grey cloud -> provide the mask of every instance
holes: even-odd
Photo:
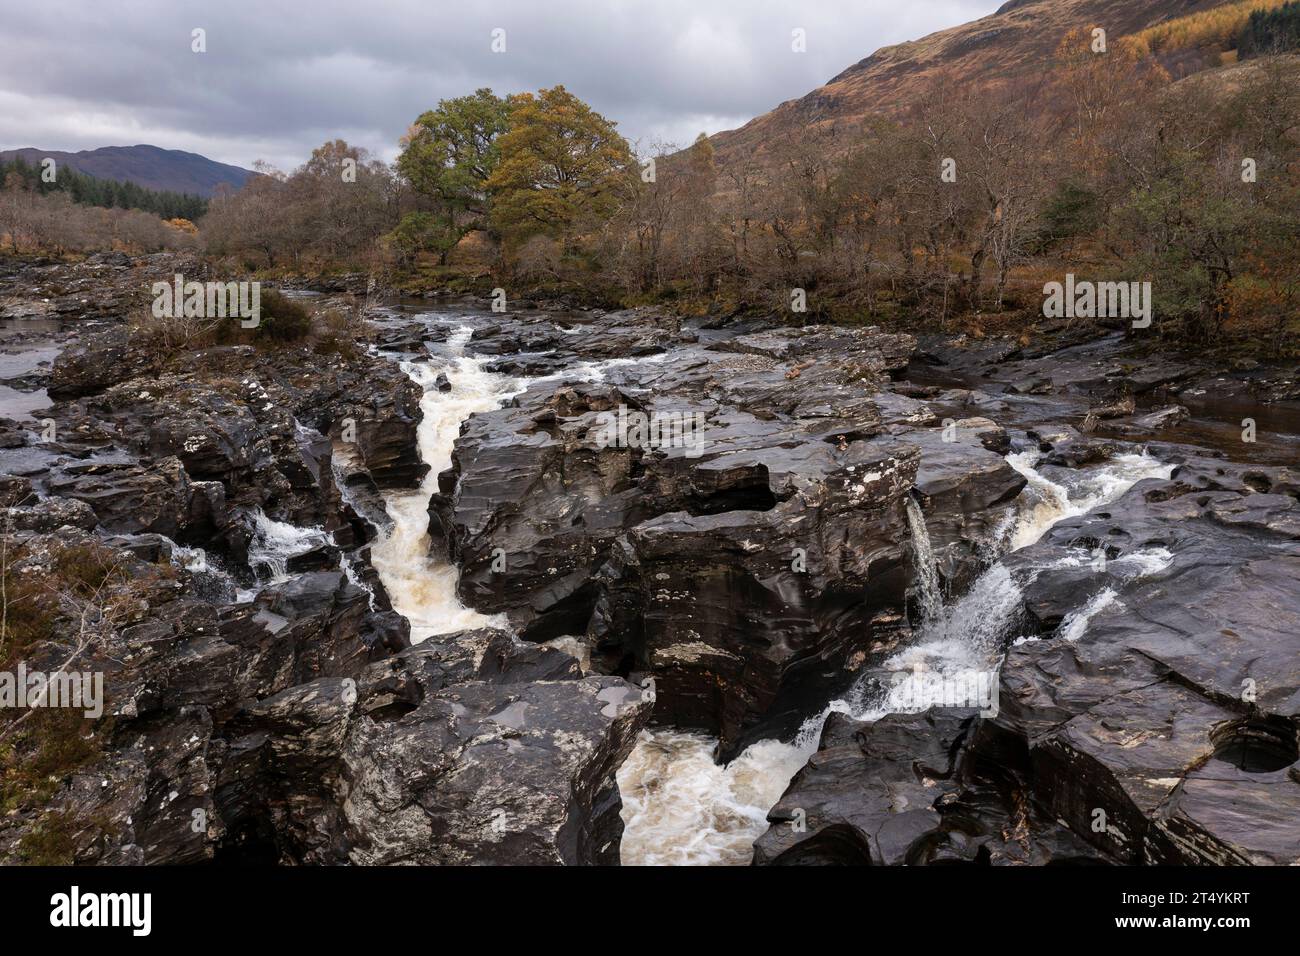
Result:
[[[991,13],[997,0],[927,0],[900,10],[896,0],[750,0],[692,0],[425,2],[414,0],[329,0],[313,3],[177,0],[137,0],[128,6],[77,0],[61,6],[57,17],[35,4],[8,10],[0,40],[0,145],[75,149],[142,142],[200,152],[219,160],[247,166],[260,157],[290,169],[325,139],[340,136],[390,159],[408,123],[439,100],[487,85],[501,94],[563,84],[619,124],[629,140],[687,143],[699,132],[729,128],[815,87],[877,48]],[[491,30],[506,29],[507,53],[490,52]],[[791,52],[791,30],[806,30],[808,52]],[[206,29],[207,53],[190,50],[192,29]]]

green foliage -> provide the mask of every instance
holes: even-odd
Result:
[[[253,330],[255,338],[284,343],[299,341],[309,333],[311,328],[311,314],[305,306],[275,290],[262,290],[260,303],[261,313],[259,325]]]
[[[212,334],[214,343],[221,344],[250,341],[265,344],[287,344],[299,342],[311,332],[311,314],[305,306],[273,289],[263,289],[260,293],[260,320],[258,325],[250,329],[243,327],[241,318],[233,317],[220,320]]]
[[[0,162],[0,184],[11,182],[11,176],[22,182],[26,188],[43,195],[58,192],[67,193],[77,204],[108,208],[135,209],[152,213],[163,219],[184,218],[192,221],[206,213],[208,201],[201,197],[167,191],[154,191],[130,182],[121,182],[89,176],[62,165],[57,168],[54,182],[43,182],[41,166],[28,163],[19,156],[11,162]]]
[[[1135,278],[1159,277],[1153,288],[1156,314],[1175,325],[1182,324],[1194,337],[1209,341],[1217,337],[1226,316],[1227,287],[1241,266],[1241,259],[1249,245],[1252,216],[1248,206],[1223,192],[1224,179],[1193,152],[1172,152],[1162,176],[1131,196],[1117,211],[1119,230],[1134,238],[1134,249],[1127,262]]]
[[[405,215],[397,227],[384,238],[403,264],[413,262],[421,252],[437,252],[441,260],[454,247],[461,237],[455,227],[449,227],[447,220],[429,212],[413,212]]]
[[[509,104],[485,87],[468,96],[441,101],[436,109],[423,113],[406,134],[396,167],[429,208],[415,214],[420,218],[400,224],[394,239],[404,251],[437,250],[443,258],[468,231],[483,226],[487,213],[487,182],[499,164],[498,138],[508,129]]]
[[[1040,251],[1064,240],[1091,235],[1100,224],[1100,203],[1096,192],[1087,186],[1073,181],[1059,183],[1048,199],[1040,215],[1041,224],[1037,237],[1036,245]]]

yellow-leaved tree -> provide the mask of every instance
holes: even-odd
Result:
[[[542,235],[558,241],[565,252],[577,237],[597,228],[610,219],[629,194],[636,166],[629,145],[611,122],[560,85],[534,94],[511,96],[509,130],[498,139],[499,163],[486,183],[492,199],[491,216],[493,226],[511,248],[535,236]]]

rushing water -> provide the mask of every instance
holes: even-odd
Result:
[[[905,509],[910,533],[914,567],[923,621],[935,620],[941,613],[943,608],[943,596],[940,588],[939,575],[924,514],[919,503],[909,494],[905,499]]]
[[[420,457],[431,468],[417,490],[389,494],[384,501],[394,524],[373,543],[371,560],[389,594],[394,608],[410,620],[412,643],[418,643],[432,635],[502,624],[501,616],[487,616],[466,607],[457,598],[458,569],[444,558],[431,555],[428,531],[428,501],[437,490],[438,474],[450,466],[452,450],[462,423],[474,413],[491,410],[516,389],[513,379],[483,370],[484,360],[463,356],[463,350],[470,337],[471,327],[459,327],[447,342],[452,357],[448,366],[440,367],[431,361],[404,362],[403,369],[424,391],[421,406],[423,415],[417,434]],[[452,389],[442,393],[432,386],[439,372],[445,372]]]
[[[304,554],[329,543],[329,535],[320,527],[303,528],[271,518],[258,508],[252,512],[253,534],[248,547],[248,563],[259,581],[255,588],[240,591],[238,597],[240,601],[250,600],[261,587],[283,583],[289,580],[288,564],[291,558]]]
[[[625,827],[621,853],[624,864],[746,864],[751,860],[753,840],[765,830],[767,813],[816,747],[825,718],[836,710],[864,720],[915,708],[935,679],[954,682],[975,673],[993,677],[1022,608],[1020,586],[1002,564],[994,562],[961,597],[945,605],[920,504],[908,498],[907,509],[922,615],[918,638],[884,665],[899,678],[885,686],[864,676],[846,695],[806,722],[792,741],[766,740],[755,743],[725,767],[713,761],[717,741],[705,735],[668,730],[643,731],[633,752],[618,773]],[[387,495],[386,506],[393,523],[372,546],[372,561],[399,612],[411,621],[413,642],[437,634],[503,623],[463,606],[456,596],[457,567],[429,553],[427,506],[441,472],[447,468],[462,423],[472,414],[492,409],[522,386],[518,380],[485,371],[484,361],[464,355],[471,329],[462,326],[448,340],[448,358],[403,363],[404,371],[425,389],[418,438],[420,456],[431,468],[418,490]],[[1116,499],[1144,477],[1167,477],[1171,469],[1144,455],[1122,455],[1101,467],[1070,475],[1068,487],[1037,472],[1034,454],[1011,455],[1008,461],[1029,483],[987,546],[992,556],[1027,546],[1057,522]],[[1114,593],[1102,592],[1062,624],[1066,638],[1078,639],[1093,616],[1115,603]],[[561,379],[599,381],[607,368],[655,358],[585,362],[537,381]],[[1129,557],[1134,574],[1144,573],[1168,560],[1167,553]],[[439,371],[446,373],[452,389],[442,393],[432,386]],[[581,642],[561,637],[553,643],[580,654]]]
[[[535,379],[522,380],[484,370],[487,360],[464,355],[473,328],[461,325],[447,339],[448,358],[403,362],[403,370],[424,389],[421,405],[423,415],[417,434],[420,457],[431,468],[417,490],[386,495],[385,504],[393,523],[372,545],[371,558],[396,610],[411,621],[411,640],[417,644],[432,635],[505,624],[504,615],[487,616],[464,606],[457,597],[458,569],[446,559],[430,554],[427,511],[429,499],[437,491],[439,474],[450,466],[453,447],[463,422],[476,413],[491,410],[532,382],[563,380],[601,382],[608,368],[661,360],[663,356],[575,363],[570,369]],[[432,387],[439,372],[445,373],[452,388],[444,393]]]
[[[725,768],[712,763],[716,741],[706,736],[666,731],[645,732],[617,776],[624,801],[622,859],[625,864],[747,864],[752,856],[752,842],[767,828],[766,814],[816,748],[824,721],[831,712],[841,712],[862,720],[876,720],[888,713],[912,711],[937,687],[973,687],[994,679],[1006,644],[1012,637],[1023,605],[1020,586],[1004,565],[995,562],[955,601],[934,611],[925,610],[918,638],[883,665],[898,678],[885,687],[864,675],[844,698],[830,702],[824,711],[806,722],[793,741],[764,740],[753,745]],[[1035,542],[1055,523],[1118,499],[1141,479],[1168,476],[1173,469],[1144,454],[1121,455],[1101,467],[1073,476],[1069,488],[1035,471],[1036,455],[1019,453],[1007,459],[1029,482],[1008,525],[997,530],[989,547],[1000,551],[1017,550]],[[918,542],[925,517],[909,498],[908,516],[920,578],[931,561],[928,533]],[[1103,592],[1076,616],[1063,624],[1072,640],[1082,635],[1090,619],[1114,600]],[[1169,558],[1168,553],[1136,555],[1131,561],[1134,574],[1149,573]],[[919,581],[924,607],[926,590],[937,592],[937,573],[934,582]]]

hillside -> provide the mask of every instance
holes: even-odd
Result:
[[[910,42],[880,49],[801,98],[784,103],[735,130],[721,132],[712,137],[718,162],[725,164],[730,159],[758,153],[807,127],[855,126],[868,116],[895,113],[915,101],[932,83],[942,80],[988,87],[1040,68],[1069,30],[1094,25],[1105,26],[1111,42],[1161,23],[1223,5],[1224,0],[1011,0],[990,16]]]
[[[187,194],[210,198],[222,184],[239,189],[254,173],[247,169],[214,161],[198,154],[143,144],[127,147],[106,147],[76,152],[68,152],[27,147],[0,152],[0,161],[21,157],[29,163],[38,164],[44,157],[52,157],[60,164],[97,178],[132,183],[151,190]]]

